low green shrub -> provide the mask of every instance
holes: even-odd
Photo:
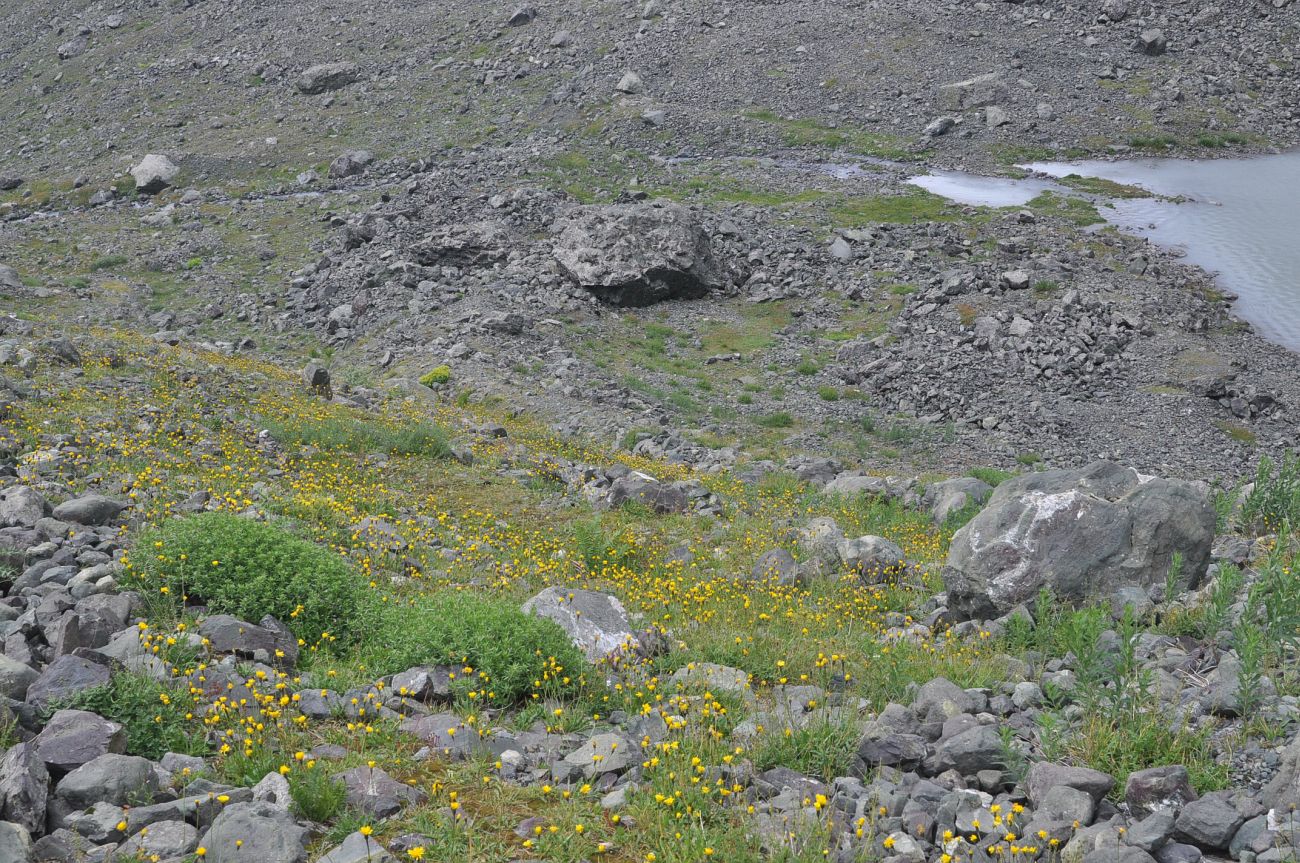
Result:
[[[419,382],[426,387],[432,387],[438,385],[444,384],[450,381],[452,374],[451,368],[444,364],[436,367],[427,372],[419,378]]]
[[[832,721],[822,719],[798,728],[769,729],[769,733],[762,737],[753,748],[751,755],[756,769],[763,770],[778,766],[790,768],[804,774],[819,777],[829,783],[834,777],[845,775],[852,765],[860,735],[857,725],[849,721]]]
[[[157,595],[166,587],[168,597],[204,603],[213,613],[226,613],[255,623],[268,613],[285,623],[299,637],[311,645],[322,639],[348,643],[355,634],[359,615],[368,598],[366,586],[341,557],[278,526],[225,513],[214,512],[169,521],[141,536],[132,557],[131,581],[148,595]]]
[[[790,413],[786,412],[779,412],[758,418],[756,421],[759,426],[766,428],[789,428],[794,426],[794,419]]]
[[[347,790],[344,784],[331,778],[326,768],[318,766],[308,767],[304,766],[290,772],[288,779],[293,808],[296,813],[312,822],[323,823],[330,821],[342,810],[346,802]]]
[[[59,706],[89,711],[121,724],[127,735],[127,753],[156,760],[168,752],[196,755],[205,754],[206,746],[203,737],[193,733],[192,722],[186,720],[186,714],[192,706],[184,691],[169,687],[147,675],[122,671],[113,675],[108,684],[81,692],[67,703]]]
[[[454,664],[474,669],[456,680],[462,692],[473,689],[487,694],[486,700],[499,705],[524,702],[536,693],[543,698],[580,693],[590,665],[556,623],[524,612],[515,602],[457,590],[449,590],[419,597],[406,606],[384,605],[363,651],[366,667],[378,676],[420,665]]]
[[[1253,487],[1242,503],[1238,519],[1241,527],[1246,530],[1261,533],[1279,532],[1289,525],[1300,524],[1300,455],[1288,451],[1278,464],[1266,455],[1260,459]]]

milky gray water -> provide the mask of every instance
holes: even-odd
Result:
[[[1217,160],[1139,159],[1115,162],[1038,163],[1021,166],[1042,176],[1021,181],[942,172],[912,179],[915,183],[962,204],[1017,207],[1043,191],[1044,177],[1063,177],[1070,174],[1102,178],[1146,189],[1161,198],[1118,199],[1098,209],[1111,224],[1168,248],[1182,250],[1186,260],[1215,274],[1219,284],[1240,297],[1235,310],[1267,338],[1300,352],[1300,151],[1280,155]],[[1166,199],[1187,198],[1182,204]]]

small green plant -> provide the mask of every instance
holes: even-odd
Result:
[[[818,389],[818,396],[823,400],[831,402],[838,401],[840,397],[840,392],[836,387],[830,386],[823,386]]]
[[[1253,715],[1261,700],[1262,694],[1261,688],[1267,656],[1266,634],[1264,628],[1243,619],[1233,630],[1233,641],[1240,663],[1238,698],[1240,715],[1249,717]]]
[[[148,595],[160,595],[165,588],[167,598],[205,603],[213,613],[227,613],[254,623],[270,613],[311,644],[323,639],[348,643],[356,633],[359,614],[368,598],[366,586],[341,557],[278,526],[225,513],[213,512],[167,522],[139,537],[128,582]]]
[[[344,784],[331,778],[325,768],[316,766],[310,767],[305,766],[291,772],[288,778],[293,808],[297,814],[313,822],[322,823],[329,822],[342,810],[346,802],[347,790]]]
[[[1008,471],[985,467],[977,467],[971,469],[968,473],[969,476],[978,479],[995,488],[1005,481],[1016,475]]]
[[[1166,575],[1163,598],[1164,602],[1169,602],[1180,592],[1182,571],[1184,564],[1184,557],[1181,551],[1175,551],[1172,555]]]
[[[748,405],[753,403],[753,396],[749,393],[743,393],[737,398],[737,402],[740,404]]]
[[[1300,456],[1292,452],[1287,452],[1279,464],[1267,456],[1261,457],[1257,470],[1253,488],[1246,496],[1239,514],[1239,522],[1243,529],[1260,533],[1273,533],[1282,531],[1285,525],[1300,524]]]
[[[798,374],[806,376],[815,375],[820,369],[819,365],[814,361],[810,359],[804,359],[796,366],[795,370]]]
[[[188,271],[196,270],[202,267],[203,262],[201,258],[195,257],[189,259],[184,263],[183,268]]]
[[[123,255],[108,255],[99,257],[92,261],[89,267],[90,271],[94,272],[98,272],[103,270],[116,268],[128,263],[129,258]]]
[[[756,769],[763,770],[779,766],[792,769],[807,775],[817,776],[828,782],[837,776],[844,775],[851,765],[860,735],[855,723],[818,718],[799,728],[776,729],[762,737],[751,753]]]
[[[588,574],[598,575],[610,566],[626,568],[634,566],[638,556],[635,544],[625,535],[608,530],[600,518],[594,518],[574,524],[575,544]]]
[[[517,603],[453,589],[418,598],[408,604],[382,606],[363,652],[366,666],[379,676],[419,665],[454,664],[474,668],[472,673],[459,675],[455,684],[463,690],[482,690],[481,703],[518,704],[537,694],[540,698],[579,694],[590,666],[557,623],[522,611]]]
[[[758,418],[756,421],[759,426],[772,429],[789,428],[794,426],[794,420],[791,414],[787,412],[778,412]]]
[[[452,369],[447,365],[443,364],[436,367],[427,372],[419,378],[419,382],[426,387],[434,387],[443,385],[449,382],[452,376]]]
[[[127,752],[156,760],[168,752],[197,755],[205,754],[206,745],[202,737],[195,735],[186,715],[189,700],[184,691],[172,688],[146,675],[127,671],[120,671],[112,675],[108,684],[81,692],[64,706],[96,713],[123,726],[127,736]]]
[[[977,311],[975,307],[968,303],[958,303],[955,307],[959,317],[962,326],[968,328],[973,326],[977,315]]]

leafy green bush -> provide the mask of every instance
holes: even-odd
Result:
[[[131,672],[118,672],[112,676],[108,684],[81,692],[68,703],[61,706],[93,712],[123,725],[127,735],[127,752],[156,760],[168,751],[201,756],[206,750],[203,735],[195,734],[191,722],[184,717],[192,706],[183,690],[171,688],[145,675]]]
[[[273,524],[216,512],[168,521],[140,537],[132,560],[135,585],[156,596],[164,586],[170,597],[205,603],[213,613],[224,613],[255,622],[268,613],[285,623],[300,638],[314,644],[328,633],[329,639],[347,643],[355,633],[367,593],[363,582],[340,557]]]
[[[365,649],[367,667],[376,675],[393,673],[418,665],[455,664],[471,667],[474,673],[458,677],[457,683],[464,691],[472,688],[489,693],[488,700],[500,704],[519,703],[536,691],[543,697],[579,693],[590,665],[555,622],[525,613],[513,602],[455,590],[420,597],[407,606],[384,605]]]
[[[419,378],[419,382],[426,387],[431,387],[447,383],[451,379],[452,373],[450,367],[444,364],[436,367],[427,372]]]

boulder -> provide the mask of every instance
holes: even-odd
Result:
[[[90,494],[65,501],[54,508],[53,517],[61,521],[92,526],[104,525],[112,521],[125,509],[129,507],[129,503],[118,501],[96,494]]]
[[[1036,597],[1042,588],[1050,588],[1056,598],[1073,605],[1108,598],[1121,588],[1136,587],[1148,590],[1162,588],[1174,553],[1183,554],[1182,586],[1194,588],[1201,580],[1208,565],[1215,527],[1215,514],[1206,488],[1191,483],[1150,477],[1109,462],[1099,461],[1081,469],[1027,474],[1001,483],[981,512],[954,535],[943,577],[948,593],[949,608],[960,618],[995,618]]]
[[[688,501],[685,492],[673,485],[661,482],[643,473],[633,472],[614,481],[607,496],[607,503],[612,509],[630,501],[641,504],[659,514],[679,513],[687,511]]]
[[[116,852],[120,859],[127,860],[138,858],[144,860],[172,860],[181,858],[195,850],[198,844],[198,830],[193,826],[181,820],[159,821],[149,825],[148,829],[137,833],[121,845]]]
[[[1088,793],[1095,803],[1100,803],[1115,785],[1116,779],[1109,774],[1091,768],[1053,764],[1049,762],[1036,762],[1030,768],[1025,779],[1024,786],[1031,803],[1037,806],[1052,788],[1067,787]]]
[[[159,779],[153,763],[142,757],[119,754],[104,754],[75,769],[60,780],[56,787],[56,794],[74,808],[87,809],[100,800],[126,807],[149,804],[160,788]]]
[[[65,709],[56,712],[32,742],[38,754],[49,770],[57,776],[61,776],[104,754],[125,752],[127,739],[123,726],[88,711]]]
[[[563,763],[589,778],[609,773],[621,773],[641,761],[640,748],[623,736],[612,733],[601,733],[593,736],[563,758]]]
[[[26,701],[38,710],[55,703],[65,701],[84,691],[106,685],[111,677],[109,669],[104,665],[70,654],[60,656],[49,664],[27,690]]]
[[[314,95],[337,90],[356,82],[360,76],[360,69],[356,64],[344,62],[313,65],[306,70],[295,80],[295,87],[301,94]]]
[[[17,701],[24,700],[30,687],[40,676],[39,672],[24,663],[0,653],[0,696]]]
[[[545,589],[522,605],[524,611],[553,621],[559,625],[589,660],[595,662],[628,648],[635,649],[640,646],[638,635],[634,632],[625,608],[616,597],[592,590],[551,587]]]
[[[16,485],[0,491],[0,527],[34,527],[38,521],[49,513],[49,505],[39,493],[28,486]]]
[[[406,804],[422,804],[427,798],[427,794],[423,791],[394,779],[381,768],[357,767],[334,775],[333,779],[343,784],[347,791],[347,805],[382,820],[397,814]]]
[[[1174,831],[1174,838],[1207,850],[1216,851],[1226,850],[1235,832],[1246,821],[1246,816],[1235,803],[1233,792],[1224,791],[1211,793],[1184,806],[1177,816]]]
[[[972,775],[984,769],[1000,769],[1005,759],[1005,751],[1002,739],[995,726],[990,725],[976,725],[939,742],[936,748],[935,759],[938,772],[953,769],[965,775]]]
[[[749,703],[757,699],[749,684],[749,675],[744,671],[739,669],[710,662],[696,662],[680,668],[671,675],[668,682],[683,690],[728,694],[740,697]]]
[[[25,861],[29,859],[32,845],[30,832],[22,825],[6,821],[0,821],[0,860],[9,861]]]
[[[1152,28],[1141,32],[1136,43],[1136,49],[1147,56],[1158,56],[1163,54],[1167,51],[1168,43],[1165,34],[1159,29]]]
[[[939,103],[943,108],[953,111],[959,111],[985,107],[1004,101],[1008,95],[1008,87],[1005,79],[1000,72],[992,72],[964,80],[943,85],[938,88]]]
[[[755,581],[775,580],[778,584],[792,584],[798,582],[800,572],[798,563],[787,549],[777,548],[769,551],[760,556],[751,569],[750,578]]]
[[[318,863],[394,863],[395,860],[378,841],[357,831],[350,834],[338,845],[334,847],[319,859]]]
[[[348,151],[334,159],[329,166],[328,173],[331,178],[340,179],[358,175],[364,172],[365,168],[375,160],[371,152],[364,150]]]
[[[285,810],[264,802],[230,803],[220,811],[202,842],[207,852],[204,863],[248,863],[253,860],[259,863],[305,863],[310,833]]]
[[[621,306],[644,306],[672,298],[699,298],[724,284],[723,271],[714,258],[710,239],[686,207],[663,201],[580,208],[556,240],[553,253],[563,270],[572,280],[606,302]]]
[[[906,570],[907,564],[903,551],[898,545],[882,537],[868,535],[841,541],[837,547],[840,560],[849,570],[856,573],[865,584],[871,585],[894,581]]]
[[[180,173],[180,168],[165,155],[157,154],[148,154],[135,166],[131,168],[130,172],[135,181],[137,191],[146,194],[155,194],[169,187]]]
[[[31,743],[19,743],[8,750],[0,761],[0,819],[19,825],[30,833],[40,834],[45,828],[48,799],[49,776],[44,764]]]
[[[972,477],[959,477],[931,484],[926,488],[923,501],[930,511],[931,517],[936,524],[941,525],[952,515],[973,505],[983,503],[993,493],[993,487],[979,479]]]

